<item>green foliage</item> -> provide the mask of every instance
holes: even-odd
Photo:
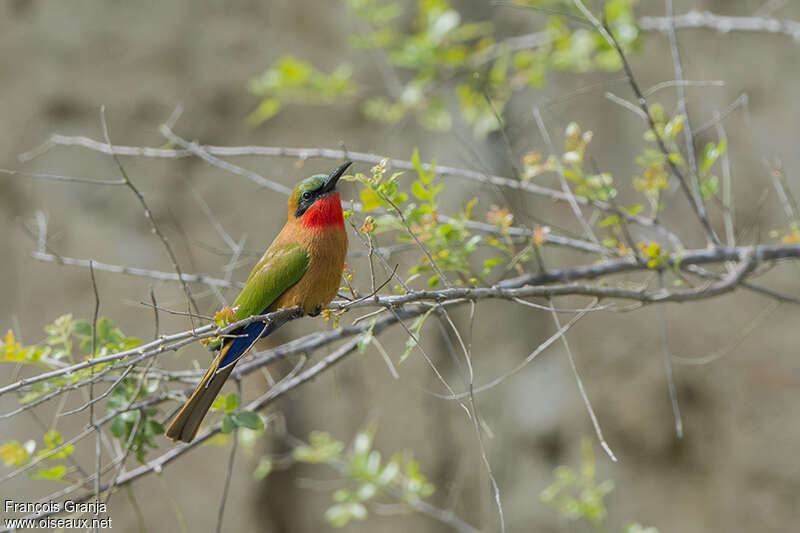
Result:
[[[598,484],[595,478],[595,461],[591,441],[585,437],[582,444],[583,463],[579,473],[566,466],[560,466],[555,469],[555,481],[540,494],[541,501],[558,512],[560,516],[572,521],[587,520],[594,526],[598,528],[603,525],[606,517],[605,497],[614,487],[613,481],[608,480]]]
[[[545,243],[547,228],[539,228],[525,240],[519,240],[518,233],[512,238],[513,213],[507,208],[492,205],[486,213],[486,221],[496,228],[495,232],[476,233],[470,226],[478,199],[468,201],[459,212],[451,214],[445,219],[438,214],[445,185],[436,181],[436,161],[425,164],[416,148],[409,159],[417,178],[408,185],[408,193],[404,192],[400,178],[407,176],[402,172],[395,172],[388,177],[389,160],[385,159],[373,167],[370,175],[359,173],[343,178],[361,185],[359,193],[363,211],[368,213],[360,229],[372,241],[374,235],[392,232],[397,241],[414,245],[419,241],[428,253],[416,254],[416,263],[409,268],[405,284],[409,285],[422,277],[430,288],[442,283],[428,257],[429,253],[438,268],[457,284],[475,286],[485,283],[498,270],[504,276],[515,269],[522,273],[525,265],[534,259],[534,245]],[[582,130],[579,125],[573,122],[566,127],[563,153],[543,161],[540,155],[530,152],[522,157],[524,179],[533,179],[547,173],[557,173],[560,167],[573,186],[575,194],[594,201],[613,202],[617,194],[614,179],[609,172],[585,170],[586,155],[594,133]],[[602,243],[624,256],[632,253],[621,239],[623,223],[621,215],[613,214],[599,221],[598,228],[606,228],[610,234]],[[665,157],[658,150],[648,149],[640,159],[643,165],[651,164],[664,180],[657,185],[642,185],[658,190],[666,185]],[[616,211],[636,215],[643,211],[643,205],[636,203],[629,206],[615,206]],[[480,247],[492,249],[497,253],[476,261],[474,257]],[[371,340],[369,331],[362,336],[359,349],[364,350]],[[415,345],[413,339],[409,339],[404,359]],[[669,131],[678,132],[678,121],[672,121]],[[344,215],[352,224],[354,213],[348,210]],[[655,179],[659,178],[646,170],[645,177]],[[403,292],[403,288],[396,285],[395,290]],[[533,242],[538,234],[539,242]]]
[[[306,62],[297,60],[289,54],[280,58],[275,64],[260,76],[249,81],[249,91],[263,99],[257,108],[248,118],[248,122],[255,126],[275,116],[284,106],[291,104],[309,105],[314,104],[329,104],[353,95],[355,87],[351,79],[351,68],[346,64],[341,64],[330,74],[325,74]]]
[[[659,244],[654,241],[648,242],[650,243],[639,242],[638,246],[641,252],[642,256],[647,262],[648,268],[655,269],[659,268],[666,264],[669,257],[669,255],[663,252]]]
[[[373,329],[377,320],[376,318],[370,322],[369,328],[360,336],[357,345],[358,352],[362,354],[366,351],[366,349],[373,340],[374,338]]]
[[[475,136],[481,138],[502,127],[502,113],[515,93],[543,85],[549,71],[585,72],[592,70],[618,71],[622,65],[618,54],[599,33],[584,27],[572,30],[563,15],[553,14],[547,17],[544,29],[526,44],[524,40],[497,41],[494,23],[487,21],[467,21],[445,0],[417,0],[410,30],[400,21],[407,5],[391,0],[347,0],[346,4],[359,24],[359,32],[349,36],[349,45],[354,49],[379,51],[378,57],[385,62],[390,96],[358,87],[350,78],[350,68],[341,66],[328,76],[307,63],[285,55],[259,78],[251,81],[250,90],[264,99],[250,118],[251,123],[258,124],[272,117],[287,104],[324,104],[359,94],[363,114],[371,120],[393,124],[412,115],[422,127],[435,131],[448,131],[459,119],[472,128]],[[640,34],[633,11],[637,0],[610,0],[605,3],[603,15],[615,37],[626,51],[637,47]],[[571,15],[579,14],[573,4],[562,0],[515,2],[520,5],[552,7]]]
[[[564,168],[563,172],[566,178],[575,184],[575,194],[594,200],[606,201],[616,197],[617,192],[613,185],[614,181],[610,173],[606,172],[598,173],[587,173],[583,167],[586,150],[593,137],[593,133],[589,131],[582,132],[580,126],[573,121],[566,127],[565,138],[565,153],[560,157]]]
[[[220,394],[214,401],[211,406],[213,410],[223,410],[226,412],[230,412],[236,409],[239,405],[239,397],[237,393],[233,392],[226,395]]]
[[[685,116],[678,114],[668,119],[662,105],[657,103],[650,106],[650,114],[656,129],[648,129],[644,134],[644,139],[651,143],[657,143],[658,137],[662,140],[669,154],[664,155],[659,146],[646,148],[637,159],[637,163],[645,169],[642,176],[633,178],[634,188],[644,194],[650,203],[653,217],[660,208],[659,200],[661,192],[667,187],[669,178],[668,163],[671,162],[688,175],[690,170],[681,154],[677,142],[677,136],[684,126]],[[719,178],[711,173],[711,169],[728,148],[725,139],[716,143],[710,142],[705,145],[697,163],[697,170],[701,196],[705,201],[717,195],[719,189]]]
[[[113,437],[119,440],[123,450],[130,442],[130,448],[140,463],[144,463],[149,449],[157,448],[154,438],[164,433],[164,427],[154,419],[158,414],[158,410],[152,406],[135,410],[127,410],[119,414],[112,419],[109,429]],[[113,389],[106,406],[108,412],[129,409],[134,402],[142,399],[155,392],[158,387],[158,380],[152,380],[141,382],[137,379],[125,378]]]
[[[259,461],[253,473],[253,479],[257,481],[263,480],[272,472],[273,466],[273,462],[268,456],[264,456],[259,459]]]
[[[67,471],[66,466],[62,465],[57,465],[50,468],[44,468],[37,470],[29,475],[29,479],[40,480],[61,480],[66,475]]]
[[[97,322],[95,343],[97,348],[96,355],[101,356],[126,350],[134,347],[140,344],[140,340],[134,337],[127,337],[119,328],[114,328],[111,319],[104,317],[100,317]],[[81,319],[75,321],[73,333],[80,341],[80,349],[85,352],[91,352],[92,340],[92,326],[90,322],[86,320]]]
[[[364,211],[371,212],[383,209],[384,214],[368,216],[360,230],[368,234],[395,231],[397,240],[401,242],[414,243],[414,236],[422,242],[441,270],[455,272],[467,277],[474,276],[468,260],[481,241],[481,236],[472,234],[465,223],[469,215],[468,210],[444,224],[438,220],[438,199],[444,188],[444,184],[434,184],[436,162],[426,165],[422,163],[417,149],[410,158],[418,177],[411,185],[411,197],[400,190],[398,178],[404,174],[399,171],[386,178],[388,160],[385,159],[373,168],[371,177],[358,173],[348,179],[362,184],[360,196]],[[409,271],[410,277],[406,280],[407,284],[422,275],[428,274],[427,282],[432,288],[441,281],[424,255]],[[402,218],[398,217],[395,208],[400,211]],[[353,213],[346,213],[349,218]],[[469,206],[470,211],[474,203]]]
[[[43,460],[49,462],[57,462],[66,458],[74,453],[74,444],[65,445],[62,437],[58,431],[51,429],[43,435],[44,447],[34,455],[37,443],[33,440],[29,440],[22,444],[15,440],[8,440],[0,446],[0,458],[6,467],[22,467],[34,460]],[[28,471],[28,478],[36,480],[61,480],[67,473],[66,465],[58,464],[54,466],[48,466]]]
[[[434,491],[434,487],[419,470],[419,464],[405,454],[395,454],[384,462],[381,453],[373,448],[375,430],[374,425],[356,435],[347,451],[343,443],[332,438],[328,433],[311,432],[309,445],[298,447],[293,450],[293,458],[300,462],[315,464],[328,464],[346,475],[346,481],[342,487],[335,490],[333,494],[334,503],[325,513],[326,520],[335,527],[341,527],[353,520],[364,520],[367,516],[367,509],[365,504],[391,491],[396,497],[399,493],[406,502],[413,502],[430,496]]]
[[[62,447],[63,439],[59,432],[54,429],[50,429],[44,436],[43,439],[46,447],[38,453],[37,457],[45,456],[47,460],[52,460],[64,458],[70,455],[74,452],[74,445],[70,444]],[[59,447],[60,449],[56,451]]]
[[[18,342],[13,332],[9,330],[0,342],[0,362],[21,363],[46,371],[62,368],[64,360],[72,365],[77,362],[79,357],[87,358],[91,357],[92,335],[92,324],[84,319],[74,320],[71,314],[60,315],[53,323],[44,326],[45,338],[40,344],[25,346]],[[120,329],[114,327],[112,321],[105,317],[99,317],[97,324],[97,331],[95,337],[95,356],[100,357],[137,347],[141,342],[138,338],[126,336]],[[24,404],[29,403],[62,386],[67,385],[86,379],[93,373],[108,367],[112,363],[104,363],[68,374],[51,378],[45,381],[31,384],[31,390],[21,397],[19,403]],[[76,340],[79,352],[75,353],[74,346]]]
[[[590,438],[583,438],[582,443],[582,453],[583,459],[581,468],[579,472],[567,466],[558,466],[554,471],[555,479],[552,484],[541,492],[540,499],[544,504],[556,510],[561,517],[572,522],[586,521],[597,531],[608,531],[606,523],[607,512],[604,499],[614,488],[613,480],[608,480],[598,483],[596,479],[596,468],[593,448]],[[639,523],[630,523],[624,527],[623,533],[658,533],[657,528],[643,528]]]
[[[718,159],[724,154],[727,148],[727,143],[724,139],[716,143],[710,142],[706,144],[701,154],[698,168],[700,183],[700,191],[703,199],[707,200],[712,197],[716,196],[719,190],[719,180],[717,176],[710,174],[710,170]]]
[[[342,442],[334,440],[330,434],[325,432],[313,431],[309,437],[309,444],[304,446],[300,446],[293,449],[293,455],[294,459],[301,462],[314,464],[321,463],[329,463],[339,457],[345,446]]]
[[[222,419],[222,432],[227,434],[232,432],[235,428],[244,428],[256,431],[264,430],[264,423],[260,415],[256,412],[245,410],[232,412],[227,412]]]
[[[27,441],[24,445],[15,440],[10,440],[0,445],[0,460],[2,460],[5,466],[21,466],[27,463],[36,446],[35,441],[31,440]]]

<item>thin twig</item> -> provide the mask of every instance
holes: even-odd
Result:
[[[184,283],[200,283],[211,287],[234,288],[243,288],[243,283],[229,281],[201,274],[195,274],[168,272],[104,263],[93,261],[93,265],[96,270],[142,277],[163,281],[180,281]],[[84,267],[88,268],[89,260],[62,256],[38,251],[33,251],[30,256],[40,261],[57,263],[63,265]]]
[[[685,86],[683,84],[684,77],[673,16],[673,0],[665,0],[666,11],[666,15],[670,22],[668,36],[669,34],[670,47],[675,78],[678,83],[676,87],[677,91],[679,113],[684,117],[685,124],[683,128],[690,173],[692,179],[696,197],[700,199],[700,188],[696,158],[694,140],[686,96]]]
[[[634,76],[626,55],[622,49],[620,44],[607,28],[602,25],[599,21],[584,4],[582,0],[573,0],[574,5],[579,9],[601,35],[617,52],[622,62],[624,71],[628,77],[631,86],[637,98],[637,103],[647,117],[649,126],[655,137],[659,148],[666,158],[667,163],[671,171],[676,177],[684,193],[689,201],[703,228],[709,241],[716,245],[720,244],[718,238],[713,231],[707,218],[701,197],[695,197],[685,176],[670,156],[670,152],[657,128],[649,108],[647,101]]]
[[[96,433],[95,452],[95,468],[94,492],[99,498],[100,488],[101,464],[102,458],[100,446],[101,440],[101,427],[95,424],[94,409],[94,380],[91,379],[88,387],[89,401],[89,425],[94,428]],[[97,342],[97,329],[100,301],[99,293],[94,273],[94,269],[91,260],[89,266],[90,275],[93,289],[94,299],[93,319],[92,324],[91,351],[90,358],[94,358],[97,352],[96,344]],[[91,376],[94,377],[95,367],[91,366]]]
[[[584,387],[582,380],[579,373],[570,347],[565,335],[563,333],[560,338],[564,347],[581,396],[588,412],[599,442],[612,461],[616,462],[617,459],[604,437],[600,426]],[[557,328],[561,329],[561,324],[555,309],[552,299],[549,302],[551,306],[551,314]]]
[[[0,173],[11,175],[17,175],[26,177],[58,181],[82,183],[94,185],[121,185],[125,184],[125,180],[115,179],[97,179],[80,177],[57,175],[51,174],[33,173],[22,171],[4,169],[0,169]]]
[[[174,134],[168,125],[164,124],[160,129],[161,133],[170,141],[176,144],[212,165],[232,173],[246,177],[263,187],[268,188],[285,195],[291,194],[291,189],[285,186],[269,180],[254,172],[233,164],[223,161],[207,152],[201,146],[196,143],[191,143]]]
[[[736,246],[735,223],[735,212],[733,192],[733,184],[731,176],[730,161],[728,141],[725,129],[721,121],[718,120],[716,127],[719,141],[718,144],[724,144],[726,148],[721,156],[723,199],[723,215],[726,237],[726,242],[728,246]],[[714,111],[714,119],[720,119],[719,113]]]
[[[562,189],[569,203],[576,218],[583,228],[584,232],[591,242],[599,246],[599,242],[591,227],[588,223],[579,206],[576,197],[570,188],[560,159],[556,154],[549,134],[544,122],[538,106],[534,106],[533,114],[542,137],[548,150],[549,154],[553,156],[560,181]]]
[[[225,479],[223,487],[223,492],[217,518],[216,531],[218,533],[222,532],[223,519],[233,473],[233,468],[238,445],[238,427],[235,427],[231,435],[233,441],[227,465]],[[241,397],[241,380],[237,378],[236,382],[240,399]]]
[[[141,205],[144,211],[145,217],[150,224],[153,232],[158,236],[167,252],[173,268],[180,280],[186,296],[190,313],[193,309],[195,313],[199,313],[199,309],[188,285],[184,279],[175,254],[165,235],[161,231],[151,211],[142,194],[136,186],[131,181],[112,145],[105,116],[105,106],[101,106],[100,117],[103,130],[103,134],[107,145],[111,147],[110,152],[125,183],[131,191],[135,194]]]
[[[800,42],[800,22],[768,17],[742,17],[718,15],[707,11],[703,12],[693,10],[685,14],[676,16],[669,19],[665,17],[640,17],[637,22],[643,31],[657,31],[666,33],[670,31],[670,27],[681,29],[703,28],[710,29],[723,33],[728,33],[733,31],[750,32],[760,32],[782,34],[792,37],[795,42]]]
[[[197,149],[204,153],[220,157],[253,156],[284,157],[294,157],[304,161],[311,158],[342,159],[346,157],[356,162],[377,164],[384,160],[383,156],[367,153],[324,148],[296,148],[272,146],[227,146],[197,145]],[[197,156],[196,150],[125,146],[109,145],[84,136],[68,136],[56,134],[38,148],[20,156],[21,160],[29,160],[39,156],[56,146],[77,146],[102,153],[138,157],[176,159]],[[445,165],[437,165],[434,169],[436,176],[447,177],[456,177],[485,184],[518,190],[553,200],[569,202],[569,196],[562,191],[540,186],[533,183]],[[628,220],[645,227],[656,227],[655,223],[647,217],[622,213]],[[414,170],[414,165],[410,160],[390,159],[388,165],[403,170]],[[574,198],[581,205],[589,205],[603,209],[609,208],[605,202],[579,197]],[[421,167],[430,172],[432,168],[429,163],[423,163]]]
[[[451,287],[453,286],[443,271],[441,271],[434,259],[425,245],[420,240],[407,221],[399,207],[389,198],[385,194],[381,193],[382,198],[393,208],[401,222],[425,255],[430,263],[432,268],[447,287]]]
[[[669,346],[669,337],[665,306],[659,306],[659,312],[661,335],[661,344],[662,352],[666,374],[669,396],[673,414],[676,434],[678,439],[682,439],[683,435],[683,424],[679,406],[672,364],[672,355]],[[663,288],[663,273],[659,273],[659,285]]]

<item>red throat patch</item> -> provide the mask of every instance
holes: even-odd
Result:
[[[344,227],[344,222],[339,193],[335,192],[319,198],[300,218],[301,223],[308,228],[323,229],[329,227]]]

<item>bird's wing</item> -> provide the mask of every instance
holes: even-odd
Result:
[[[241,320],[250,316],[263,313],[281,294],[301,279],[307,269],[309,260],[307,252],[300,244],[293,243],[270,248],[253,269],[242,290],[234,302],[234,309],[238,306],[234,316],[235,320]]]
[[[297,243],[270,247],[252,271],[242,290],[234,302],[235,311],[234,320],[241,320],[250,316],[263,313],[282,293],[300,280],[307,270],[309,259],[306,250]],[[194,438],[206,413],[231,372],[236,361],[248,351],[256,341],[268,331],[268,325],[260,323],[253,323],[237,330],[239,336],[232,340],[226,340],[220,354],[190,398],[167,429],[165,434],[171,439],[189,442]]]

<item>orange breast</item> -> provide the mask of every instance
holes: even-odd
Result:
[[[298,305],[302,306],[306,313],[311,313],[328,304],[334,299],[340,286],[348,244],[347,236],[344,226],[331,226],[320,228],[306,228],[298,221],[290,221],[277,237],[276,241],[298,243],[307,250],[309,261],[307,270],[301,279],[278,298],[270,308],[276,309],[292,307]]]

